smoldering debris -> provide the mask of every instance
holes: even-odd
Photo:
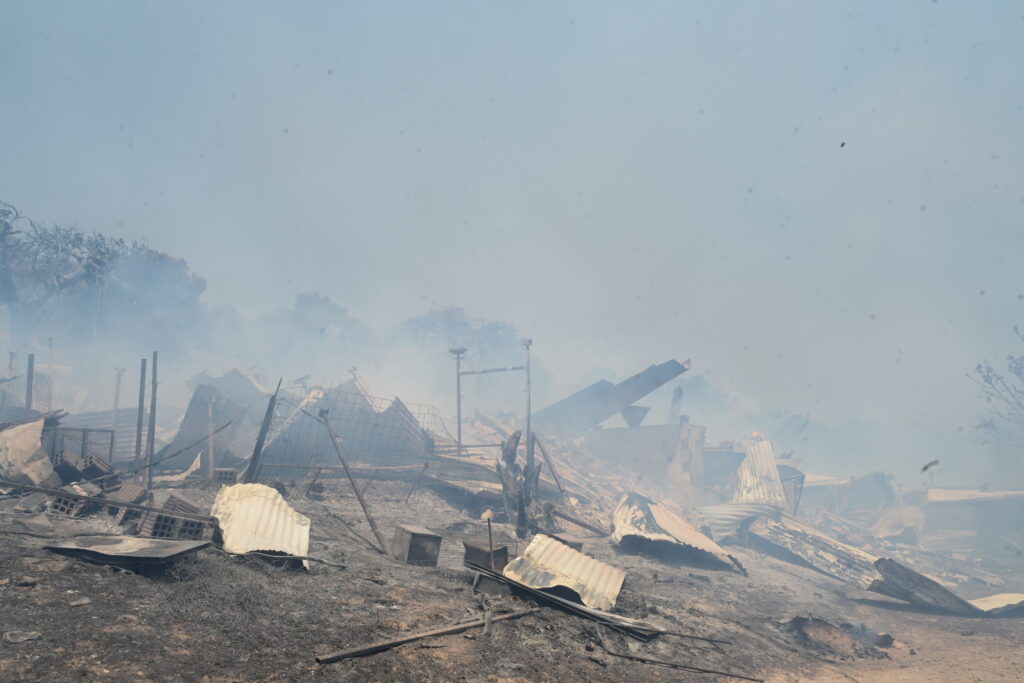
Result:
[[[894,637],[860,622],[870,608],[844,598],[825,600],[828,618],[805,616],[839,585],[951,620],[1019,614],[1024,584],[1007,566],[956,559],[960,544],[1012,536],[1020,526],[1007,516],[1020,499],[1016,492],[947,491],[897,492],[883,472],[841,480],[803,472],[792,459],[779,462],[770,441],[760,435],[708,445],[705,427],[687,422],[644,425],[636,412],[631,427],[595,430],[566,421],[556,431],[529,432],[515,414],[475,414],[454,436],[434,407],[372,396],[361,379],[326,387],[279,388],[273,394],[236,372],[218,378],[208,374],[193,382],[193,398],[166,446],[138,459],[108,459],[116,439],[105,439],[106,458],[95,440],[78,432],[47,440],[42,420],[29,421],[0,483],[0,532],[14,539],[45,538],[45,550],[74,559],[70,567],[108,566],[151,583],[148,591],[174,590],[180,601],[170,614],[214,627],[226,596],[253,606],[244,613],[280,637],[296,639],[271,656],[350,666],[430,666],[455,676],[465,664],[457,653],[448,662],[425,660],[412,643],[430,637],[444,650],[455,633],[491,641],[490,660],[519,659],[524,646],[558,651],[557,662],[530,672],[570,671],[570,652],[605,653],[597,666],[611,678],[639,675],[628,667],[664,667],[756,679],[788,664],[795,651],[805,664],[882,658],[901,649]],[[278,614],[259,611],[260,598],[237,595],[239,571],[274,600]],[[607,629],[635,640],[640,649],[594,642],[584,629]],[[17,590],[44,593],[49,580],[34,576]],[[81,611],[104,609],[104,596],[90,594]],[[636,388],[604,407],[625,411]],[[858,627],[834,617],[844,611],[858,613]],[[27,559],[35,546],[17,545]],[[249,629],[236,638],[261,638]],[[300,604],[303,617],[288,617]]]

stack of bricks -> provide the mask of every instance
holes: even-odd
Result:
[[[220,484],[226,486],[230,486],[237,483],[238,473],[235,469],[227,468],[215,468],[214,472],[216,481]]]
[[[114,470],[112,466],[104,459],[98,456],[90,455],[81,460],[82,464],[81,470],[84,477],[89,480],[97,480],[104,490],[112,489],[117,487],[119,483],[119,478],[115,476],[106,476],[113,474]]]
[[[82,469],[84,468],[84,464],[78,456],[71,452],[61,451],[54,456],[52,460],[54,470],[65,484],[81,480],[83,477]]]
[[[184,519],[175,515],[176,512],[193,515],[201,514],[200,506],[195,502],[180,493],[171,492],[161,508],[168,514],[162,514],[154,512],[145,512],[139,524],[139,535],[157,538],[199,540],[205,536],[208,529],[206,524],[199,521]]]
[[[94,503],[70,497],[54,496],[51,502],[50,507],[51,512],[60,515],[71,517],[75,517],[81,515],[90,507],[94,505]],[[96,496],[99,492],[97,487],[90,485],[69,484],[62,489],[79,495]]]

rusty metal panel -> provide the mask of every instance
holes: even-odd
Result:
[[[747,455],[737,471],[738,481],[736,493],[731,502],[736,503],[753,503],[771,505],[785,509],[786,499],[779,475],[772,447],[770,441],[760,441],[751,445],[747,450]]]
[[[605,610],[613,608],[625,577],[625,571],[591,558],[546,535],[537,534],[522,554],[506,566],[502,574],[531,588],[538,589],[565,587],[579,595],[583,604],[589,607]]]
[[[224,543],[224,549],[232,553],[241,554],[257,551],[270,552],[302,557],[308,555],[310,520],[293,509],[275,489],[261,484],[249,483],[222,487],[216,497],[210,514],[218,520]],[[303,560],[303,566],[308,567],[308,562]]]

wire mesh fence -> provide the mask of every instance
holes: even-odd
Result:
[[[489,537],[486,523],[472,522],[459,522],[439,532],[443,536],[438,558],[438,566],[455,569],[464,567],[465,543],[469,542],[481,548],[487,548],[491,546],[496,550],[502,547],[507,547],[509,560],[518,555],[520,550],[520,541],[510,529],[506,529],[503,525],[493,525]]]
[[[356,379],[330,388],[317,388],[304,393],[281,392],[275,408],[258,474],[261,479],[308,479],[312,482],[320,479],[344,476],[337,452],[323,421],[328,421],[338,439],[338,446],[365,496],[399,501],[407,499],[435,453],[449,451],[454,442],[436,408],[430,405],[406,403],[397,398],[386,399],[370,396]]]

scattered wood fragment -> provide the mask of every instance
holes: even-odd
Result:
[[[327,664],[350,658],[357,657],[384,651],[403,644],[429,637],[460,633],[476,627],[488,625],[497,622],[522,617],[539,611],[539,607],[525,610],[476,620],[409,635],[404,637],[378,642],[372,644],[340,651],[331,654],[315,657],[316,663]]]

